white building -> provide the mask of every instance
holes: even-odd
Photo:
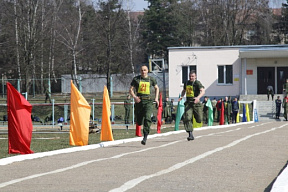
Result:
[[[247,95],[266,94],[268,85],[272,85],[276,94],[282,94],[283,84],[288,76],[288,45],[252,45],[248,46],[222,46],[200,47],[169,47],[169,97],[178,97],[183,88],[183,84],[189,77],[189,70],[196,70],[197,78],[204,85],[206,92],[205,96],[214,97]]]

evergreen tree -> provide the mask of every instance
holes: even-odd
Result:
[[[176,28],[177,24],[177,19],[172,15],[173,9],[173,4],[178,2],[175,0],[148,0],[150,4],[145,12],[143,20],[144,21],[142,26],[143,32],[143,39],[146,52],[147,56],[152,56],[152,58],[167,58],[167,47],[176,46],[180,46],[180,41],[176,34],[177,30]]]
[[[287,1],[287,2],[282,4],[282,6],[281,15],[276,15],[275,17],[276,21],[274,25],[273,24],[273,28],[277,34],[275,37],[275,42],[280,43],[282,43],[287,44],[288,42],[288,35],[287,37],[288,31],[288,0]]]

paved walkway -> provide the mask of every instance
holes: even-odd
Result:
[[[245,123],[196,129],[194,133],[196,140],[187,142],[187,135],[184,131],[180,131],[163,134],[150,135],[145,146],[141,145],[139,137],[120,141],[106,142],[100,144],[61,150],[50,152],[19,156],[0,160],[0,191],[131,191],[170,191],[225,192],[236,191],[266,192],[270,191],[278,175],[286,166],[288,158],[287,148],[288,144],[288,125],[287,121],[275,122],[269,122]]]

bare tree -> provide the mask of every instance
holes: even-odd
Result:
[[[251,27],[261,18],[256,15],[266,15],[269,8],[267,0],[203,0],[200,5],[202,21],[204,30],[203,37],[204,42],[203,45],[230,45],[249,44],[253,43],[246,38],[248,33],[257,29]],[[264,25],[261,27],[265,27]]]
[[[58,21],[57,21],[60,26],[57,31],[57,37],[58,35],[57,41],[66,46],[66,47],[69,51],[69,53],[71,57],[71,75],[72,79],[76,84],[78,88],[79,86],[79,81],[77,75],[77,58],[78,54],[82,51],[81,47],[79,44],[79,42],[81,30],[82,19],[84,12],[82,12],[81,5],[82,2],[79,0],[77,0],[77,3],[68,5],[67,4],[64,6],[68,6],[71,8],[65,7],[64,8],[64,9],[58,18]],[[70,12],[64,10],[69,8]],[[51,50],[53,49],[52,47]]]

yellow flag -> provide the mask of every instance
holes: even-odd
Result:
[[[250,120],[249,109],[248,104],[245,104],[246,112],[246,114],[247,122],[251,121]]]
[[[193,128],[201,128],[203,126],[203,122],[199,123],[197,123],[195,117],[194,119],[194,114],[193,116]]]
[[[111,125],[110,118],[111,114],[110,107],[110,100],[107,88],[108,87],[104,86],[103,98],[102,113],[102,120],[101,131],[100,140],[103,141],[111,141],[115,140],[113,138]]]
[[[71,108],[70,117],[70,145],[75,145],[79,146],[88,145],[89,127],[89,122],[90,118],[91,108],[87,101],[86,100],[78,90],[71,80],[71,99],[70,104]]]

